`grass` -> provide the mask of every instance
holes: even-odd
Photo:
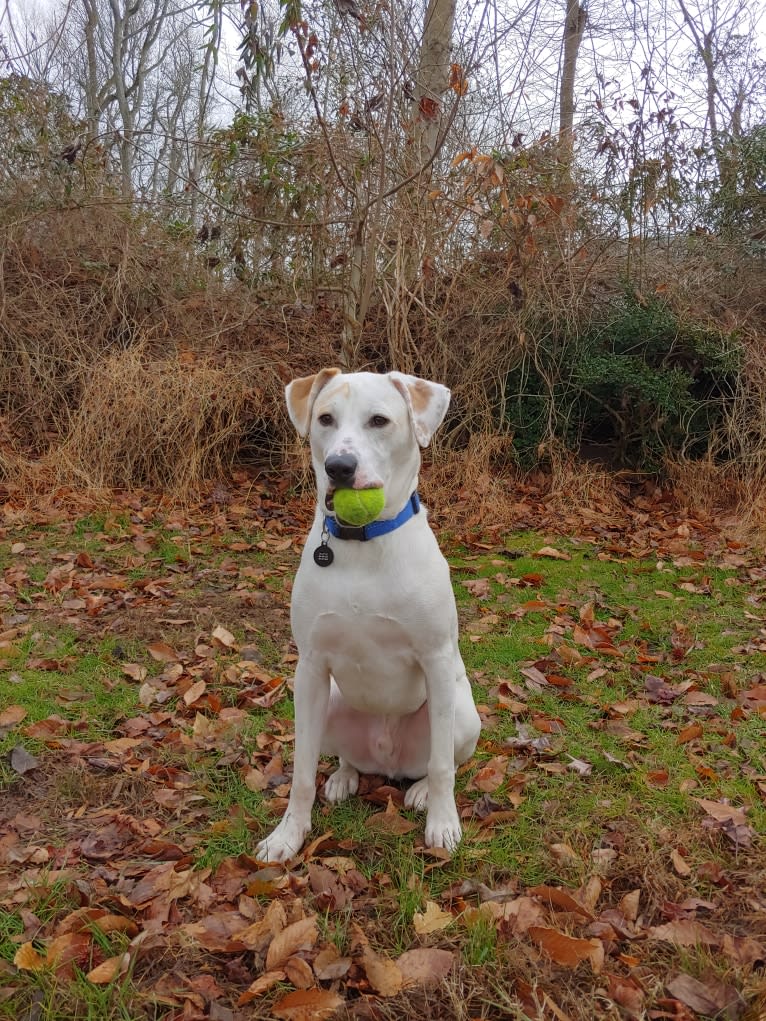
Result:
[[[511,536],[503,548],[476,553],[453,542],[450,556],[461,619],[461,650],[486,722],[475,760],[457,781],[466,838],[450,862],[435,861],[422,853],[422,817],[402,812],[417,828],[401,837],[371,832],[368,818],[385,806],[354,798],[340,805],[315,805],[313,834],[330,832],[340,854],[350,856],[367,884],[370,906],[364,918],[375,946],[394,956],[413,946],[413,917],[468,878],[489,888],[580,884],[600,872],[615,894],[640,886],[649,905],[689,895],[670,858],[678,847],[692,869],[712,859],[731,871],[737,859],[723,836],[704,828],[695,797],[744,805],[753,831],[766,832],[766,808],[758,784],[766,771],[763,717],[732,719],[732,691],[746,687],[766,666],[766,654],[753,644],[762,625],[753,597],[764,585],[712,559],[621,558],[595,545],[527,532]],[[256,646],[261,674],[288,674],[286,564],[294,566],[294,553],[235,549],[258,541],[257,533],[229,531],[217,541],[151,524],[151,551],[134,559],[129,517],[99,516],[23,534],[27,549],[19,556],[0,546],[0,566],[7,576],[22,565],[13,612],[20,613],[20,632],[0,649],[7,682],[0,687],[0,709],[22,705],[27,717],[0,735],[0,784],[24,812],[51,811],[50,847],[64,849],[85,806],[100,806],[105,791],[118,790],[122,811],[157,820],[194,868],[217,871],[227,862],[246,860],[259,836],[273,823],[272,794],[286,793],[285,777],[273,777],[275,791],[258,792],[246,783],[248,768],[266,769],[277,751],[290,771],[292,704],[287,696],[261,709],[242,698],[256,686],[234,650],[211,646],[209,634],[163,628],[155,620],[192,618],[201,599],[216,599],[209,619],[226,621],[241,645]],[[0,1017],[16,1017],[33,1008],[48,1021],[161,1017],[165,1008],[147,1000],[140,974],[95,987],[80,970],[62,984],[49,973],[14,973],[11,996],[0,1002]],[[53,593],[45,584],[52,568],[84,552],[105,571],[123,574],[128,585],[92,618],[66,606],[75,588]],[[510,944],[492,920],[478,913],[457,922],[444,938],[458,944],[464,965],[485,977],[485,1003],[491,1002],[493,976],[511,967]],[[26,903],[46,936],[78,905],[70,879],[47,878],[42,870]],[[485,828],[469,816],[485,792],[472,788],[478,770],[502,754],[510,760],[504,777],[485,795],[514,817],[511,823]],[[154,661],[146,649],[156,637],[178,648],[189,682],[205,680],[202,701],[186,706],[171,663]],[[275,600],[275,616],[244,626],[237,585],[250,589],[254,565],[266,574],[257,586]],[[136,733],[145,744],[123,751],[122,772],[95,775],[87,757],[101,761],[100,743]],[[40,759],[43,779],[38,798],[15,774],[7,755],[18,743]],[[7,900],[0,912],[0,958],[11,963],[26,925]],[[124,663],[144,664],[147,678],[171,696],[149,708],[141,702],[141,684],[123,675]],[[353,907],[324,918],[323,931],[345,951],[356,916]],[[648,676],[705,696],[651,704],[645,696]],[[56,715],[71,725],[53,738],[25,735],[24,728]],[[704,975],[704,951],[688,947],[673,965]],[[93,940],[99,959],[121,951],[117,936]],[[174,800],[159,809],[153,793],[170,780]],[[602,648],[591,648],[585,641],[591,627],[601,628]],[[101,612],[120,623],[117,634],[104,635]],[[557,685],[535,683],[535,669],[562,679]],[[555,547],[567,560],[535,555],[545,545]],[[147,595],[145,581],[160,577],[166,587]],[[713,889],[700,877],[691,888],[700,897]],[[700,724],[702,733],[680,740],[689,724]],[[510,999],[504,1016],[524,1016]],[[227,725],[220,711],[239,712],[246,710]],[[619,866],[612,866],[607,853],[619,847]],[[72,755],[71,742],[93,749]]]

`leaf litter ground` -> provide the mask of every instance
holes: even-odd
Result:
[[[289,591],[311,507],[243,483],[183,512],[143,496],[117,498],[108,511],[15,512],[6,506],[0,565],[0,663],[0,1017],[62,1019],[408,1018],[419,1012],[437,1018],[762,1018],[766,1009],[766,741],[766,571],[759,551],[736,542],[721,525],[646,496],[614,509],[555,517],[530,487],[517,501],[515,532],[439,522],[458,597],[463,652],[485,725],[476,758],[460,770],[458,802],[467,836],[453,859],[422,846],[422,819],[403,809],[403,790],[382,777],[364,777],[359,797],[334,808],[318,802],[312,841],[291,867],[268,867],[252,859],[253,844],[286,805],[294,739],[289,688],[295,657],[289,634]]]

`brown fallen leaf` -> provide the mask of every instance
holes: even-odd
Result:
[[[388,804],[386,810],[372,815],[366,822],[366,827],[377,832],[394,835],[402,835],[408,833],[417,828],[417,824],[403,817],[389,796]]]
[[[571,555],[567,553],[550,546],[544,546],[534,555],[538,557],[548,558],[566,561],[571,561]]]
[[[719,822],[731,822],[737,825],[742,825],[746,824],[745,809],[736,807],[725,803],[701,798],[693,798],[694,801],[701,806],[706,813],[711,816]]]
[[[582,915],[590,920],[595,917],[590,910],[578,901],[573,892],[564,888],[540,885],[527,890],[527,895],[538,897],[549,905],[565,911],[570,911]]]
[[[752,937],[744,936],[735,936],[724,934],[721,946],[723,953],[739,965],[745,967],[758,966],[763,967],[766,962],[766,945]]]
[[[736,1021],[743,1013],[745,1006],[744,1002],[734,987],[712,979],[702,982],[685,973],[678,973],[666,982],[666,988],[669,993],[696,1012],[703,1015],[718,1018],[724,1018]]]
[[[311,949],[317,941],[319,935],[316,916],[313,915],[290,924],[275,936],[268,949],[266,960],[266,971],[272,971],[282,968],[287,961],[291,957],[300,949]]]
[[[184,692],[183,699],[186,705],[190,705],[199,700],[206,690],[207,685],[205,679],[200,679],[194,683]]]
[[[284,968],[287,978],[294,987],[300,989],[309,989],[316,985],[314,978],[314,974],[309,964],[302,958],[298,956],[294,956],[287,961]]]
[[[609,997],[619,1006],[628,1018],[641,1018],[643,1009],[643,1003],[645,995],[644,991],[632,977],[605,973],[604,977],[607,981]]]
[[[11,750],[10,757],[10,764],[12,769],[21,776],[39,767],[39,760],[21,745],[17,745]]]
[[[451,971],[455,964],[456,956],[454,952],[437,948],[424,947],[404,952],[396,961],[402,975],[404,988],[417,985],[428,987],[438,984]]]
[[[81,967],[89,959],[92,948],[92,941],[89,933],[67,933],[53,939],[47,946],[47,963],[51,965],[59,976],[68,978],[74,976],[74,963]]]
[[[523,935],[532,927],[541,923],[546,920],[546,910],[538,900],[528,896],[520,896],[504,903],[500,903],[496,901],[488,901],[482,904],[478,910],[481,914],[492,918],[497,926],[517,936]],[[467,911],[464,916],[466,921],[471,921],[471,912]]]
[[[345,977],[352,964],[352,958],[341,956],[335,944],[330,944],[320,951],[313,963],[314,974],[321,981],[332,981]]]
[[[107,959],[87,973],[86,978],[92,983],[105,985],[110,983],[120,976],[126,973],[130,965],[130,953],[126,952]]]
[[[146,667],[137,663],[126,663],[122,665],[122,672],[133,680],[140,683],[144,682],[147,678],[148,672]]]
[[[508,767],[508,756],[498,755],[482,765],[466,786],[466,790],[474,790],[486,793],[494,793],[505,780]]]
[[[392,997],[399,993],[403,984],[403,976],[398,964],[394,961],[376,954],[367,946],[361,959],[368,981],[375,992],[384,997]]]
[[[8,731],[14,727],[27,716],[27,711],[22,705],[11,705],[0,712],[0,730]]]
[[[569,968],[574,968],[584,960],[589,960],[593,971],[597,974],[602,970],[604,959],[604,947],[602,941],[596,938],[588,939],[572,937],[552,928],[540,926],[533,926],[528,931],[530,938],[541,947],[546,954],[556,963]]]
[[[718,946],[721,942],[721,938],[698,921],[690,919],[677,919],[662,925],[652,927],[647,930],[648,938],[669,942],[681,946],[693,946],[697,945]]]
[[[168,643],[161,641],[157,641],[149,644],[146,648],[154,660],[160,662],[175,663],[179,661],[178,653]]]
[[[212,639],[219,645],[226,649],[232,649],[236,644],[236,640],[234,635],[229,630],[219,624],[212,632]]]
[[[697,723],[686,725],[679,733],[677,739],[677,744],[681,745],[685,744],[702,736],[703,730],[701,724]]]
[[[16,952],[13,959],[14,965],[21,970],[37,971],[46,966],[46,959],[36,950],[31,942],[26,942],[21,945]]]
[[[288,994],[271,1007],[271,1014],[284,1021],[320,1021],[324,1018],[329,1018],[344,1002],[343,998],[333,991],[316,989],[306,990],[297,990]]]
[[[419,935],[426,935],[446,928],[454,922],[454,917],[448,912],[443,910],[439,905],[432,901],[427,901],[424,913],[417,912],[414,914],[413,921],[415,932]]]
[[[626,920],[633,922],[637,921],[641,893],[641,889],[634,889],[622,897],[619,902],[620,910]]]
[[[263,973],[242,993],[237,1002],[237,1006],[242,1006],[261,996],[279,983],[285,981],[286,977],[286,973],[281,970],[276,970]]]
[[[550,845],[549,849],[552,856],[558,860],[563,861],[569,860],[574,861],[579,860],[579,856],[569,844],[563,843],[555,843]]]
[[[671,860],[674,868],[677,874],[682,877],[688,877],[691,873],[691,868],[677,849],[671,849]]]

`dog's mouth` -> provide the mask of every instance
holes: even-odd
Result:
[[[328,512],[332,513],[334,510],[334,488],[330,488],[327,492],[325,498],[325,507]]]

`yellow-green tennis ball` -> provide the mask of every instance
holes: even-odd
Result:
[[[370,523],[376,519],[384,508],[385,500],[384,488],[368,489],[337,489],[333,495],[333,504],[336,515],[342,522],[355,526],[363,526]]]

